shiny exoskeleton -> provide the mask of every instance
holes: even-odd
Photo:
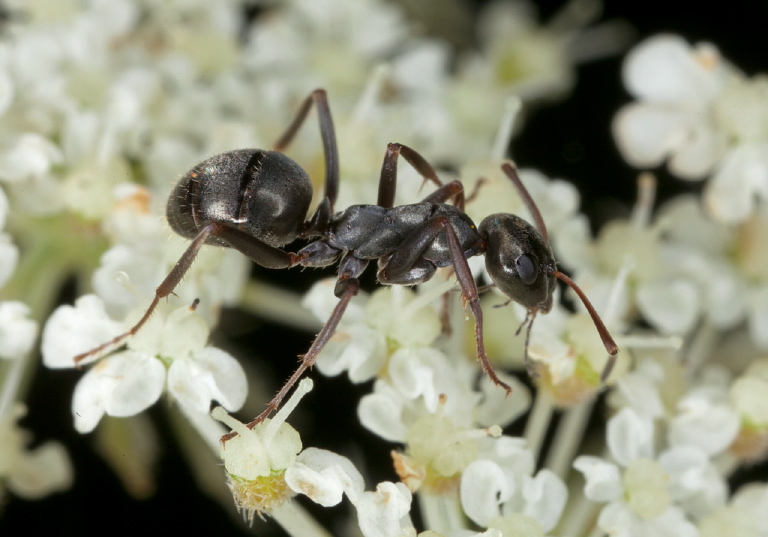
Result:
[[[557,269],[541,216],[510,163],[501,167],[516,186],[537,221],[535,227],[515,215],[499,213],[486,217],[478,228],[464,212],[464,190],[459,180],[443,185],[431,165],[413,149],[394,142],[387,147],[380,175],[378,198],[376,205],[354,205],[334,214],[339,182],[338,158],[334,127],[324,90],[315,90],[303,103],[296,117],[272,150],[247,149],[225,152],[201,162],[180,179],[167,201],[167,219],[173,231],[193,241],[161,285],[145,314],[130,331],[76,358],[76,362],[110,347],[140,330],[162,298],[172,294],[204,243],[235,248],[263,267],[278,269],[296,266],[317,267],[339,264],[335,294],[340,300],[300,364],[266,408],[249,426],[259,423],[278,407],[285,395],[311,365],[334,332],[352,297],[360,290],[358,278],[372,260],[378,260],[378,280],[384,284],[413,285],[430,280],[438,267],[453,266],[465,301],[474,315],[477,356],[490,380],[510,392],[510,388],[499,379],[488,362],[483,343],[482,314],[476,285],[466,259],[484,253],[487,269],[495,285],[511,299],[527,308],[528,335],[534,316],[550,311],[557,278],[573,286],[591,313],[608,352],[614,356],[618,349],[582,291]],[[282,153],[303,123],[313,103],[317,109],[326,162],[325,195],[311,218],[307,219],[312,195],[311,180],[300,166]],[[419,203],[394,207],[398,159],[400,155],[424,177],[439,187]],[[281,249],[298,238],[310,239],[309,244],[295,253]],[[610,359],[602,378],[606,378],[612,364]]]

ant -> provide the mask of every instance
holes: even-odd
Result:
[[[487,358],[483,341],[483,319],[478,290],[466,259],[485,253],[486,267],[495,285],[512,300],[527,308],[527,317],[518,330],[528,324],[525,346],[526,366],[532,371],[527,353],[531,327],[536,314],[550,311],[557,278],[573,288],[587,308],[610,357],[600,379],[605,380],[614,365],[617,346],[584,293],[572,280],[557,270],[543,219],[512,165],[505,163],[501,167],[517,188],[535,220],[536,228],[516,215],[498,213],[486,217],[478,228],[464,212],[464,188],[458,180],[443,185],[432,166],[417,151],[398,143],[388,144],[380,174],[377,205],[353,205],[340,212],[333,212],[339,185],[338,151],[332,118],[325,91],[317,88],[303,102],[297,115],[272,150],[242,149],[216,155],[198,164],[178,181],[167,202],[167,219],[173,231],[193,241],[156,291],[155,297],[140,320],[128,331],[73,359],[77,363],[135,334],[146,323],[161,299],[171,294],[193,262],[204,243],[235,248],[261,266],[272,269],[284,269],[300,265],[304,267],[323,267],[338,263],[338,277],[334,292],[340,300],[297,368],[260,415],[247,425],[252,428],[276,410],[289,390],[312,365],[336,329],[348,305],[361,288],[358,278],[372,259],[378,260],[378,282],[390,285],[415,285],[429,280],[439,267],[453,266],[464,300],[474,316],[477,356],[483,371],[493,382],[511,394],[511,388],[498,378]],[[311,218],[306,221],[312,197],[312,185],[305,171],[283,153],[304,122],[313,104],[317,110],[325,159],[325,195]],[[435,183],[439,188],[415,204],[394,207],[398,158],[402,157],[427,181]],[[316,239],[294,254],[280,248],[298,238]]]

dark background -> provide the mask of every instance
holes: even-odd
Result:
[[[32,503],[8,496],[0,514],[0,535],[33,535],[64,530],[78,536],[135,534],[154,535],[173,531],[184,534],[238,535],[246,531],[231,508],[226,510],[200,492],[169,430],[168,418],[161,403],[149,412],[161,436],[163,451],[158,464],[157,493],[147,501],[131,500],[102,459],[93,450],[91,436],[74,433],[70,411],[71,392],[81,373],[39,369],[28,396],[29,414],[21,423],[34,433],[34,446],[50,438],[64,441],[75,466],[76,478],[72,490]],[[577,185],[582,195],[583,205],[597,227],[603,220],[627,210],[634,197],[636,172],[621,160],[610,137],[609,124],[616,110],[629,99],[620,82],[621,57],[611,57],[579,67],[576,90],[567,101],[531,111],[523,132],[515,139],[512,150],[519,166],[539,168],[550,177],[568,178]],[[768,2],[761,0],[737,0],[718,4],[719,9],[705,9],[700,2],[640,1],[608,1],[601,20],[623,19],[635,27],[637,40],[662,32],[674,32],[692,41],[712,40],[726,58],[750,75],[768,70]],[[355,410],[358,397],[369,389],[351,386],[344,376],[328,379],[314,373],[316,385],[305,408],[319,410],[296,424],[306,445],[321,447],[368,461],[387,461],[391,447],[357,425]],[[228,311],[222,323],[232,344],[246,349],[257,341],[275,382],[287,376],[295,362],[285,359],[307,350],[313,334],[296,334],[254,317]],[[698,189],[701,185],[686,183],[670,177],[661,169],[658,194],[661,200],[681,191]],[[291,272],[287,274],[259,273],[259,277],[268,278],[299,288],[308,287],[319,274]],[[543,21],[564,4],[564,1],[537,1]],[[390,468],[371,467],[368,483],[394,478]],[[254,526],[253,533],[265,536],[283,534],[274,522]],[[313,511],[325,520],[348,507]],[[342,439],[355,436],[361,447],[353,448]],[[73,301],[66,289],[62,291],[62,300]],[[522,419],[518,429],[507,432],[518,435],[522,430]]]

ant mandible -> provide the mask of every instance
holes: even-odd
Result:
[[[557,278],[574,289],[590,313],[610,357],[600,379],[605,380],[611,371],[618,348],[584,293],[568,277],[558,271],[542,217],[511,164],[505,163],[501,167],[517,188],[535,220],[536,228],[516,215],[499,213],[486,217],[478,228],[464,212],[464,190],[459,180],[443,185],[431,165],[416,151],[402,144],[389,143],[383,162],[376,205],[354,205],[334,214],[339,184],[338,152],[333,124],[325,90],[316,89],[303,102],[295,118],[271,151],[252,149],[236,150],[216,155],[198,164],[178,181],[167,203],[167,219],[174,232],[193,240],[164,281],[141,319],[128,331],[73,359],[77,363],[137,333],[150,317],[161,299],[171,294],[193,262],[203,244],[233,247],[263,267],[279,270],[296,266],[323,267],[339,263],[335,294],[340,300],[297,368],[259,416],[248,425],[254,427],[276,410],[290,389],[313,363],[336,329],[352,297],[359,293],[359,277],[373,258],[378,260],[378,279],[382,284],[415,285],[430,280],[438,267],[453,266],[464,300],[474,316],[477,356],[483,370],[494,383],[510,393],[512,389],[498,378],[487,358],[483,341],[483,319],[478,290],[466,259],[485,253],[486,268],[495,285],[507,296],[527,308],[526,363],[531,371],[527,352],[531,326],[536,314],[550,311]],[[312,197],[312,185],[305,171],[283,153],[304,122],[313,103],[317,110],[325,159],[325,195],[310,220],[306,220]],[[418,203],[394,207],[398,157],[403,157],[427,181],[435,183],[439,188]],[[295,254],[280,248],[298,238],[317,238]]]

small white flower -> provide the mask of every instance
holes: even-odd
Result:
[[[232,492],[237,509],[244,512],[248,520],[252,521],[254,515],[272,512],[292,496],[293,492],[288,487],[285,477],[287,469],[296,463],[298,455],[302,448],[302,443],[298,432],[285,421],[306,393],[311,391],[313,384],[311,379],[303,379],[295,391],[273,419],[267,419],[251,428],[228,415],[222,407],[216,407],[211,413],[212,417],[228,425],[233,431],[234,437],[221,440],[220,451],[228,477],[228,484]]]
[[[6,148],[0,155],[0,178],[10,184],[22,182],[31,177],[39,177],[49,174],[53,166],[62,162],[63,158],[61,150],[50,140],[36,133],[28,133],[17,136],[6,144]]]
[[[407,306],[417,298],[415,293],[401,286],[380,288],[369,297],[359,294],[349,306],[335,333],[319,356],[316,364],[321,373],[331,376],[347,371],[352,382],[364,382],[378,375],[392,355],[398,349],[425,349],[440,333],[440,323],[436,312],[427,304],[417,309]],[[333,294],[334,279],[330,278],[316,283],[304,299],[304,305],[312,310],[321,321],[325,322],[338,300]],[[364,309],[359,308],[364,304]]]
[[[669,425],[669,442],[671,446],[691,445],[701,449],[711,457],[725,450],[732,443],[739,431],[740,424],[739,416],[731,404],[729,392],[730,376],[725,371],[712,367],[705,370],[702,380],[678,402],[677,414],[673,417]]]
[[[625,86],[640,101],[622,108],[614,122],[614,135],[622,153],[631,164],[641,167],[654,167],[669,157],[669,166],[674,173],[684,178],[700,178],[709,171],[725,151],[725,136],[708,123],[705,112],[726,84],[730,73],[714,47],[706,42],[691,48],[680,36],[662,35],[648,39],[639,45],[626,58],[623,73]]]
[[[542,470],[534,476],[519,473],[492,460],[482,459],[472,462],[462,473],[460,492],[463,510],[477,524],[484,527],[498,527],[496,519],[516,516],[530,519],[540,530],[542,535],[555,527],[565,507],[568,496],[567,489],[561,479],[548,470]]]
[[[28,354],[34,344],[38,329],[37,323],[33,320],[28,318],[30,313],[29,308],[22,302],[0,302],[0,358],[9,359],[14,359]]]
[[[408,515],[411,505],[412,495],[405,485],[401,483],[381,482],[374,492],[365,491],[362,475],[347,458],[328,451],[312,448],[308,448],[299,455],[296,463],[286,470],[285,477],[288,486],[296,492],[304,494],[314,501],[324,506],[338,505],[344,493],[357,510],[359,527],[365,537],[399,537],[403,530],[401,521]]]
[[[33,449],[28,449],[29,433],[18,427],[16,421],[26,413],[22,404],[15,404],[8,413],[0,416],[0,436],[3,440],[0,450],[0,493],[6,488],[16,495],[29,500],[40,499],[52,493],[66,490],[71,486],[73,479],[72,465],[64,448],[60,443],[53,441],[47,442]]]
[[[639,101],[624,107],[616,116],[613,127],[615,138],[624,157],[632,164],[639,167],[654,167],[667,160],[671,172],[683,178],[696,180],[712,175],[704,194],[705,203],[710,213],[721,222],[736,223],[746,220],[755,209],[755,199],[768,200],[768,160],[765,156],[768,139],[766,128],[768,83],[763,76],[747,79],[724,61],[713,44],[701,43],[691,47],[679,36],[661,35],[649,39],[639,45],[628,55],[624,68],[624,84]]]
[[[207,412],[212,400],[218,401],[228,409],[237,410],[245,400],[247,385],[244,372],[236,360],[221,350],[205,346],[208,338],[208,328],[202,318],[185,307],[168,312],[162,303],[155,313],[136,335],[126,339],[128,349],[99,359],[98,355],[88,357],[81,365],[99,360],[85,375],[76,388],[73,400],[74,425],[80,433],[93,430],[103,415],[128,416],[136,414],[156,402],[165,389],[181,404],[196,412]],[[74,307],[62,306],[54,312],[45,327],[42,346],[44,363],[53,368],[74,367],[73,357],[98,345],[125,331],[138,319],[138,315],[130,317],[123,323],[114,321],[105,314],[103,302],[93,294],[79,298]]]
[[[728,535],[734,537],[762,537],[768,534],[768,522],[765,516],[765,511],[768,507],[768,489],[764,483],[751,483],[741,487],[733,496],[728,504],[710,512],[699,522],[700,537],[719,537],[723,535]]]
[[[586,481],[585,494],[590,500],[606,504],[599,515],[598,527],[613,535],[630,536],[677,535],[696,536],[695,526],[686,518],[686,512],[697,516],[724,500],[725,484],[710,463],[707,455],[696,447],[673,447],[654,459],[654,423],[650,416],[640,414],[631,408],[625,408],[608,421],[607,441],[614,463],[591,456],[579,456],[574,462],[574,467],[583,473]],[[690,508],[684,510],[680,503]]]
[[[0,232],[0,289],[4,286],[16,270],[19,254],[18,248],[12,242],[9,234]]]
[[[311,379],[303,379],[290,398],[272,420],[268,419],[251,429],[226,414],[220,406],[213,410],[213,416],[231,427],[237,435],[222,442],[221,453],[238,510],[246,510],[249,519],[255,514],[269,513],[291,497],[294,493],[303,494],[324,507],[338,505],[345,495],[357,509],[360,528],[366,537],[398,537],[402,534],[401,521],[407,517],[411,502],[411,494],[402,483],[380,482],[375,492],[365,492],[363,477],[349,459],[326,450],[311,448],[303,450],[299,433],[285,421],[304,395],[313,388]]]

